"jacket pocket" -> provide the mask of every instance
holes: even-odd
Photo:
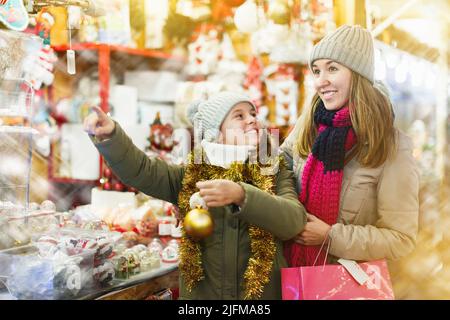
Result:
[[[357,215],[360,211],[365,201],[367,194],[367,188],[362,188],[351,186],[349,186],[343,198],[343,202],[341,206],[340,218],[344,224],[351,224],[354,222]]]

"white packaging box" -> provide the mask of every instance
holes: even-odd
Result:
[[[61,130],[61,139],[68,144],[68,159],[70,162],[70,174],[72,179],[95,180],[99,179],[100,168],[100,157],[99,153],[93,144],[88,135],[84,130],[82,124],[63,124]]]
[[[91,204],[93,209],[108,208],[117,208],[121,207],[123,208],[127,207],[136,208],[136,198],[134,192],[122,192],[116,191],[102,190],[97,188],[93,188],[91,192]]]
[[[136,87],[124,85],[114,85],[111,90],[111,102],[113,109],[112,116],[121,126],[136,125],[138,122],[138,92]]]
[[[173,72],[165,71],[131,71],[125,73],[125,79],[124,81],[125,85],[137,88],[138,92],[138,99],[143,101],[164,102],[173,102],[175,101],[178,84],[178,74]]]
[[[139,124],[135,125],[130,125],[122,126],[122,128],[125,132],[130,138],[137,147],[142,150],[145,151],[145,147],[149,145],[149,143],[147,139],[149,138],[150,131],[150,127],[148,125],[142,124]]]

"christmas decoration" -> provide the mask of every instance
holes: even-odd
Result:
[[[196,241],[203,239],[209,236],[213,233],[214,227],[214,223],[211,217],[211,214],[200,206],[188,212],[185,217],[183,223],[183,227],[187,235]]]
[[[102,173],[102,177],[100,180],[100,188],[103,190],[108,190],[112,191],[112,190],[121,192],[123,191],[127,191],[131,192],[138,193],[138,190],[134,188],[128,186],[122,183],[120,180],[105,163],[103,164],[104,168]]]
[[[173,140],[173,129],[172,125],[168,124],[162,124],[160,117],[160,113],[158,111],[153,122],[150,126],[150,134],[148,139],[149,145],[146,149],[146,154],[150,157],[157,157],[169,163],[175,163],[175,156],[171,154],[173,148],[179,143]]]
[[[294,67],[286,64],[281,64],[277,66],[275,65],[268,66],[265,70],[266,81],[265,81],[269,95],[269,99],[274,105],[275,119],[277,125],[286,126],[294,124],[297,119],[298,91],[298,83],[295,78],[296,78]]]
[[[25,30],[28,25],[29,21],[28,14],[25,8],[22,0],[2,0],[0,3],[0,21],[7,27],[12,30],[21,31]]]
[[[254,56],[251,60],[249,64],[248,69],[247,76],[244,83],[244,87],[247,91],[251,99],[258,109],[263,103],[263,82],[262,78],[263,70],[263,65],[261,61],[258,57]]]
[[[206,33],[201,33],[195,41],[188,45],[189,57],[189,62],[186,68],[188,75],[206,75],[210,74],[214,72],[217,66],[218,61],[221,55],[220,44],[218,37],[219,37],[217,30],[212,29]]]
[[[43,11],[40,11],[36,18],[36,34],[43,39],[43,42],[44,46],[49,46],[51,45],[50,34],[52,28],[55,23],[55,20],[51,13],[46,10],[41,10]]]

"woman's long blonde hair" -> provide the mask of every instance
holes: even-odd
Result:
[[[362,166],[374,168],[379,166],[384,163],[389,156],[395,152],[396,148],[396,142],[394,124],[394,114],[389,98],[371,84],[368,80],[357,73],[352,71],[349,104],[349,108],[352,125],[357,137],[357,143],[350,153],[346,156],[346,161],[350,161],[354,156]],[[310,108],[303,111],[302,118],[302,125],[300,129],[299,136],[296,146],[298,152],[301,157],[306,158],[311,151],[315,139],[317,135],[317,128],[314,122],[314,113],[320,101],[320,96],[316,93],[313,98]]]

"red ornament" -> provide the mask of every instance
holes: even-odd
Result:
[[[124,185],[122,183],[118,182],[117,181],[114,185],[114,190],[117,191],[123,191],[124,189]]]
[[[138,190],[136,188],[130,187],[129,186],[128,191],[131,192],[138,193]]]
[[[112,188],[111,183],[109,182],[105,182],[103,185],[103,190],[111,190]]]
[[[103,175],[104,177],[109,179],[110,177],[111,179],[112,173],[112,172],[110,168],[109,167],[105,167],[104,172],[103,170]]]

